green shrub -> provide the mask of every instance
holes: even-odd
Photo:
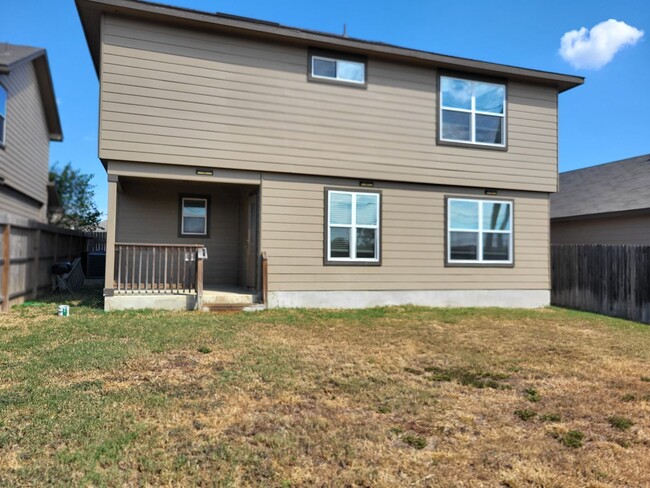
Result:
[[[625,417],[619,416],[612,416],[607,419],[611,426],[619,430],[623,431],[627,430],[634,425],[633,421]]]
[[[582,447],[584,438],[584,434],[577,430],[571,430],[566,433],[561,437],[560,441],[566,446],[572,448],[578,448]]]
[[[522,420],[527,421],[533,418],[538,414],[534,411],[529,409],[523,409],[521,410],[517,410],[513,413],[517,416]]]
[[[540,421],[545,422],[557,422],[561,421],[561,416],[558,414],[550,413],[552,414],[544,414],[540,416]]]
[[[537,402],[541,400],[541,397],[536,389],[532,388],[528,388],[524,390],[525,395],[528,400],[532,402]]]
[[[418,450],[420,450],[426,447],[427,443],[426,439],[424,437],[413,434],[407,434],[402,436],[401,440],[406,444]]]

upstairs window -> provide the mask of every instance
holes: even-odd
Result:
[[[327,252],[327,262],[356,263],[379,263],[380,245],[380,193],[356,192],[337,190],[328,190],[327,195],[327,240],[326,244]]]
[[[447,264],[513,264],[512,202],[508,201],[476,200],[456,198],[448,198],[447,203]]]
[[[181,196],[181,206],[180,236],[209,236],[209,197]]]
[[[497,147],[505,147],[506,141],[505,129],[506,125],[506,86],[502,84],[470,80],[444,76],[440,76],[440,99],[439,140],[445,142],[461,143]]]
[[[6,133],[6,123],[7,101],[7,92],[4,86],[0,85],[0,147],[4,147],[5,143]]]
[[[366,81],[366,61],[359,57],[341,55],[340,56],[310,53],[310,80],[322,80],[336,82],[347,84],[365,85]]]

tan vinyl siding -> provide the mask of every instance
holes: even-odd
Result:
[[[10,189],[5,185],[0,185],[0,214],[6,214],[13,215],[40,221],[45,221],[45,206],[30,200]]]
[[[370,58],[368,62],[368,88],[358,89],[307,81],[307,48],[298,47],[141,22],[108,16],[103,24],[100,155],[104,159],[318,175],[539,191],[556,191],[557,94],[555,89],[512,82],[508,86],[508,151],[436,146],[437,104],[435,69]]]
[[[324,187],[344,187],[359,191],[358,181],[315,177],[264,175],[262,186],[262,249],[269,254],[269,291],[367,290],[451,290],[474,289],[549,289],[548,246],[548,193],[501,191],[496,198],[514,199],[514,268],[481,267],[445,267],[445,196],[485,196],[483,191],[467,188],[386,183],[377,184],[375,188],[382,191],[382,266],[323,266]]]
[[[0,177],[4,178],[6,185],[43,204],[41,207],[34,202],[26,202],[24,198],[16,198],[8,192],[0,192],[0,213],[9,213],[42,221],[46,220],[46,212],[49,147],[49,136],[35,72],[31,61],[14,68],[9,75],[0,75],[0,82],[8,92],[5,148],[0,150]]]
[[[593,218],[579,220],[551,223],[551,242],[555,244],[618,244],[641,245],[650,245],[650,214],[643,215],[627,215]]]
[[[145,179],[126,179],[120,179],[123,191],[118,193],[117,226],[116,242],[129,243],[176,244],[204,244],[208,251],[208,258],[204,266],[204,281],[206,285],[217,284],[236,284],[238,276],[239,188],[234,186]],[[181,194],[211,195],[210,218],[210,237],[179,237],[179,196]]]

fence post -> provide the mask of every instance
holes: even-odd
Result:
[[[40,252],[41,230],[37,229],[35,233],[35,241],[33,253],[34,253],[34,258],[32,270],[32,281],[33,285],[32,287],[31,298],[34,299],[38,296],[39,282],[39,278]]]
[[[2,293],[3,298],[2,307],[2,312],[9,312],[10,306],[9,288],[10,270],[10,245],[11,225],[5,224],[3,231],[3,270]]]
[[[53,263],[56,264],[58,257],[59,238],[59,234],[58,232],[54,234],[53,254]]]
[[[263,304],[268,306],[268,259],[266,251],[263,251],[261,257],[262,279],[262,300]]]
[[[114,281],[115,271],[115,253],[116,231],[118,180],[117,175],[108,175],[108,217],[106,229],[106,254],[105,273],[104,296],[112,296],[115,285]]]
[[[196,262],[196,280],[197,302],[197,308],[200,312],[203,307],[203,282],[204,264],[203,259],[199,259],[198,254],[198,249],[190,251],[196,253],[197,257]]]

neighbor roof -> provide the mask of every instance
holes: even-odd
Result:
[[[650,154],[562,173],[559,178],[559,192],[551,195],[551,218],[567,218],[625,211],[650,210]]]
[[[461,70],[478,74],[504,76],[509,78],[555,86],[561,92],[580,85],[585,81],[582,77],[529,69],[450,56],[396,46],[379,42],[374,42],[327,33],[284,26],[277,23],[219,13],[211,13],[137,0],[75,0],[96,69],[99,73],[99,42],[101,13],[119,14],[193,28],[210,29],[232,33],[241,33],[282,42],[290,42],[309,46],[342,50],[350,52],[419,63],[431,64],[440,68]]]
[[[45,49],[28,46],[16,45],[5,43],[0,43],[0,71],[5,73],[9,71],[12,65],[22,62],[30,60],[46,52]]]
[[[0,43],[0,74],[11,75],[12,70],[21,65],[28,62],[32,62],[34,66],[41,98],[45,112],[46,119],[50,140],[59,141],[63,140],[62,129],[55,96],[46,50],[41,48],[5,43]]]

